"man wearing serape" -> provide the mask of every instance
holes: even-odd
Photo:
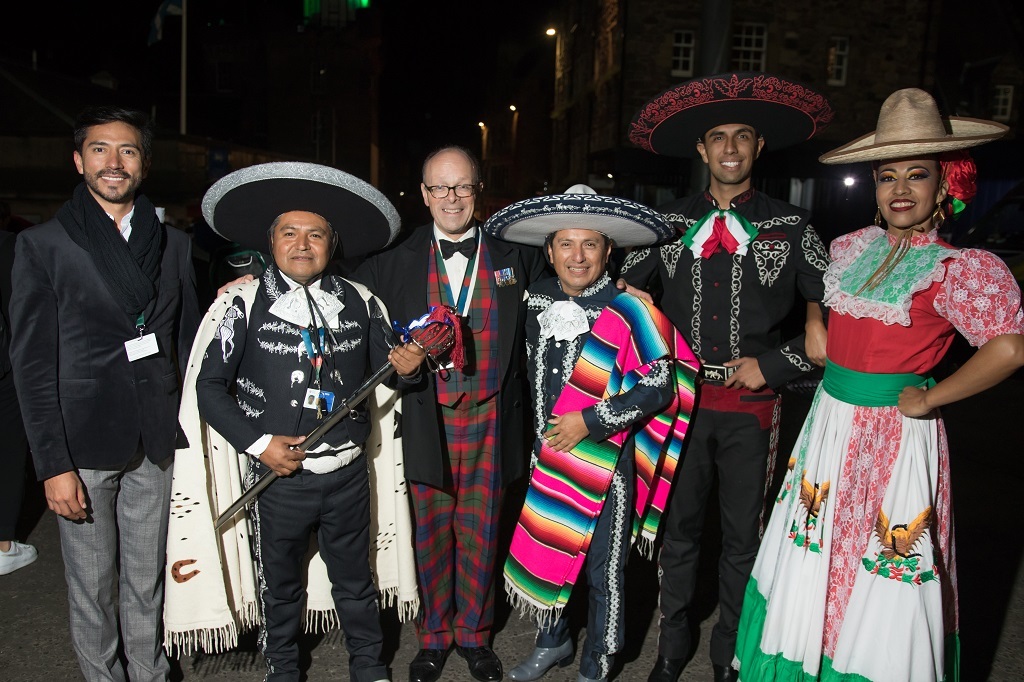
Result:
[[[310,433],[378,367],[390,362],[398,372],[400,385],[415,381],[425,352],[414,344],[398,345],[392,341],[382,304],[360,285],[323,273],[339,240],[347,257],[385,246],[398,231],[397,213],[382,195],[366,183],[334,169],[307,163],[275,163],[249,167],[226,176],[211,188],[202,203],[208,224],[224,236],[251,248],[260,248],[267,227],[273,263],[260,279],[227,293],[213,339],[202,338],[206,354],[189,363],[201,365],[195,384],[199,413],[232,447],[251,456],[250,476],[277,475],[278,479],[257,498],[253,518],[260,608],[264,622],[259,641],[268,664],[267,680],[298,681],[300,674],[297,638],[301,631],[307,582],[304,561],[314,532],[330,583],[334,610],[318,616],[324,622],[340,621],[349,655],[350,680],[365,682],[389,679],[382,657],[382,633],[371,565],[371,499],[393,496],[394,480],[378,481],[373,492],[364,447],[373,426],[364,405],[355,408],[308,451],[303,449],[304,434]],[[190,496],[172,497],[172,506],[190,508]],[[185,566],[187,575],[208,567]],[[172,581],[184,577],[172,568]]]
[[[505,568],[506,590],[513,602],[540,624],[536,648],[528,658],[507,673],[512,680],[537,680],[557,664],[565,667],[573,660],[573,649],[563,609],[584,564],[590,589],[586,640],[581,655],[579,681],[604,680],[623,641],[624,569],[632,543],[638,536],[648,553],[668,494],[693,404],[693,383],[698,367],[693,353],[665,317],[653,305],[617,289],[605,271],[612,246],[648,245],[672,236],[672,226],[649,208],[621,198],[598,196],[591,188],[579,184],[563,194],[520,201],[495,214],[484,226],[485,232],[509,241],[546,246],[547,256],[558,276],[530,286],[526,332],[529,375],[535,415],[534,470]]]

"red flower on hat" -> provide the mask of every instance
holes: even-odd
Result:
[[[940,156],[940,163],[944,178],[948,185],[948,195],[952,200],[952,210],[946,213],[957,214],[968,203],[973,199],[977,191],[977,169],[974,161],[965,150],[957,150],[944,153]]]

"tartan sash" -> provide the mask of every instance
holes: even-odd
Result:
[[[451,406],[457,404],[464,394],[474,403],[479,403],[496,394],[499,388],[498,320],[492,276],[492,263],[485,240],[481,240],[476,285],[471,293],[467,319],[463,318],[463,338],[466,355],[466,365],[462,371],[448,370],[447,377],[437,376],[435,383],[439,404]],[[428,261],[428,284],[427,289],[428,305],[455,305],[456,301],[450,301],[446,292],[451,290],[436,244],[432,241],[431,254]],[[462,287],[468,287],[472,279],[472,272],[467,268]]]

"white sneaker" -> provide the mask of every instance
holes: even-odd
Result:
[[[27,544],[20,543],[16,541],[11,541],[11,548],[6,552],[0,551],[0,575],[5,575],[32,563],[37,559],[38,553],[34,546]]]

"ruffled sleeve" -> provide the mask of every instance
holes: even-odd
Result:
[[[949,263],[946,277],[934,300],[935,311],[948,320],[974,347],[979,347],[994,337],[1004,334],[1024,334],[1024,312],[1021,307],[1021,290],[1006,266],[997,256],[985,251],[965,248],[961,253],[961,257]]]

